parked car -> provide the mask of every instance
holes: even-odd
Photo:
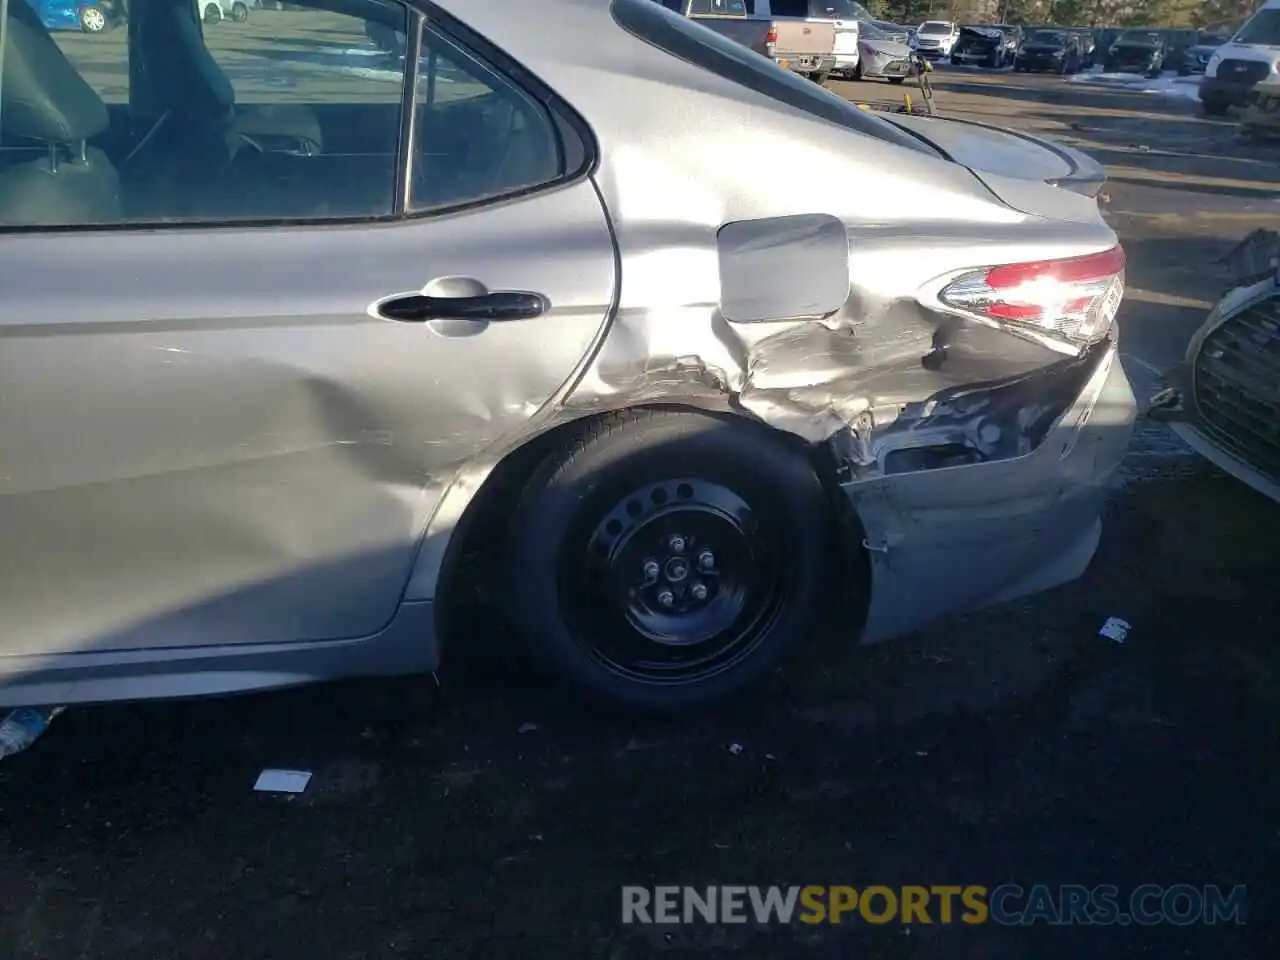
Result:
[[[11,0],[11,2],[26,2],[36,14],[45,28],[52,31],[78,31],[88,33],[102,33],[123,22],[121,14],[112,0],[92,0],[88,3],[81,0]]]
[[[944,21],[926,21],[917,28],[912,48],[920,55],[931,60],[949,57],[959,33],[959,27],[956,23]]]
[[[1164,55],[1160,67],[1161,71],[1179,71],[1189,50],[1200,42],[1198,30],[1183,28],[1167,28],[1160,31],[1164,44]]]
[[[1275,265],[1280,256],[1280,234],[1262,228],[1253,232],[1226,258],[1236,278],[1230,290],[1218,301],[1188,345],[1184,361],[1166,375],[1167,387],[1151,400],[1151,418],[1167,422],[1188,445],[1227,472],[1280,503],[1280,399],[1274,386],[1280,381],[1280,272]]]
[[[464,600],[495,604],[539,667],[603,704],[662,712],[707,705],[765,679],[831,615],[853,644],[898,637],[946,615],[1044,590],[1080,575],[1100,542],[1100,508],[1131,433],[1136,404],[1118,357],[1115,316],[1124,291],[1124,254],[1095,202],[1096,182],[1063,172],[1075,152],[948,119],[871,114],[651,0],[436,0],[309,0],[308,7],[407,30],[406,91],[385,76],[276,85],[269,57],[229,85],[198,31],[131,31],[110,62],[129,63],[137,111],[109,111],[21,3],[8,10],[5,91],[29,107],[0,112],[5,151],[0,162],[0,363],[4,372],[0,537],[11,560],[0,569],[0,706],[233,693],[345,676],[433,671],[444,647],[499,642],[459,612]],[[282,124],[300,110],[323,132],[321,152],[231,149],[247,113]],[[789,173],[762,187],[758,164],[725,161],[750,156]],[[132,0],[140,26],[172,0]]]
[[[1177,69],[1179,76],[1203,75],[1211,58],[1216,51],[1230,40],[1230,36],[1218,34],[1201,34],[1198,43],[1186,50]]]
[[[833,74],[847,77],[852,76],[857,67],[859,51],[859,21],[868,21],[872,18],[868,10],[855,0],[751,0],[757,15],[768,15],[779,18],[801,21],[813,25],[829,26],[834,32],[833,50],[835,60]]]
[[[809,23],[802,17],[776,16],[770,7],[770,0],[661,0],[664,6],[735,42],[773,60],[779,65],[823,85],[837,66],[835,55],[836,29],[831,22]],[[794,12],[807,12],[810,0],[774,0]]]
[[[1120,34],[1108,50],[1103,70],[1109,73],[1136,73],[1151,77],[1159,76],[1166,53],[1165,40],[1158,30],[1127,30]]]
[[[1205,113],[1214,116],[1225,114],[1231,106],[1242,107],[1247,103],[1250,91],[1260,82],[1280,72],[1280,0],[1268,0],[1240,29],[1231,39],[1211,56],[1200,84],[1199,95]]]
[[[882,32],[872,21],[860,21],[859,26],[859,60],[853,75],[854,80],[873,79],[886,79],[889,83],[900,84],[914,73],[911,60],[912,52],[906,44],[892,39],[889,34]]]
[[[950,56],[952,64],[972,64],[998,69],[1014,63],[1023,39],[1021,27],[1006,25],[966,25],[961,28]]]
[[[888,21],[878,20],[870,21],[885,38],[910,47],[911,43],[911,29]]]
[[[236,23],[245,23],[249,18],[249,5],[243,0],[198,0],[203,22],[207,24],[219,23],[224,20],[230,20]]]
[[[1115,42],[1120,35],[1125,32],[1123,28],[1109,27],[1105,28],[1095,28],[1091,31],[1094,35],[1096,51],[1100,51],[1102,55],[1102,59],[1105,59],[1105,54]]]
[[[1024,72],[1047,72],[1061,74],[1071,74],[1080,70],[1080,58],[1079,47],[1075,39],[1069,32],[1059,29],[1037,29],[1027,36],[1015,61],[1015,69]]]

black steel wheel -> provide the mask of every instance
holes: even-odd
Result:
[[[831,527],[826,494],[803,453],[756,424],[692,412],[664,410],[635,412],[594,422],[548,458],[528,486],[513,522],[508,574],[510,610],[536,661],[595,701],[613,707],[663,712],[708,705],[747,689],[772,673],[795,643],[815,630],[828,584]]]

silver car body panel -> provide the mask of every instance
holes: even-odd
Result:
[[[917,114],[888,114],[889,121],[926,139],[954,161],[976,171],[981,175],[992,174],[1019,180],[1037,180],[1068,188],[1095,197],[1106,180],[1106,171],[1093,157],[1066,144],[1050,141],[1024,132],[1009,130],[974,121],[948,117],[933,117]]]
[[[892,637],[946,612],[1060,581],[1087,564],[1105,479],[1128,438],[1134,402],[1110,348],[1073,361],[1004,330],[957,326],[921,291],[967,267],[1098,253],[1116,242],[1091,199],[1033,182],[969,171],[882,124],[883,140],[801,111],[660,51],[622,30],[598,0],[442,0],[439,6],[528,68],[589,123],[600,158],[589,180],[447,217],[376,225],[0,236],[6,296],[0,302],[4,535],[12,559],[0,588],[0,703],[83,701],[263,688],[344,675],[431,669],[438,658],[431,611],[454,530],[497,463],[532,437],[574,419],[652,401],[751,416],[827,452],[867,534],[875,577],[866,641]],[[446,276],[474,276],[492,288],[542,290],[556,308],[550,316],[456,339],[370,317],[377,299]],[[978,464],[897,472],[897,452],[960,443],[978,451]],[[724,163],[745,150],[803,174],[762,185],[750,165]],[[735,322],[721,309],[727,289],[751,309],[776,314]],[[49,272],[72,261],[86,266],[70,284]],[[930,369],[944,331],[946,363]],[[984,561],[937,563],[962,551]],[[758,284],[767,260],[775,287]]]

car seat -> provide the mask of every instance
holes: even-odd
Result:
[[[74,67],[26,3],[9,3],[0,81],[0,226],[25,226],[112,223],[122,218],[118,173],[103,153],[87,142],[107,130],[111,121],[105,104]]]

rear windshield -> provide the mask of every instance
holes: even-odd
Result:
[[[890,123],[852,105],[848,101],[789,70],[780,68],[770,60],[698,23],[674,13],[652,0],[612,0],[611,11],[614,19],[622,29],[668,54],[810,115],[882,140],[934,156],[938,153]]]
[[[1280,46],[1280,9],[1267,9],[1259,12],[1244,25],[1234,38],[1235,42],[1245,44],[1256,44],[1274,46]]]
[[[688,8],[691,15],[705,15],[747,17],[746,0],[690,0]]]

